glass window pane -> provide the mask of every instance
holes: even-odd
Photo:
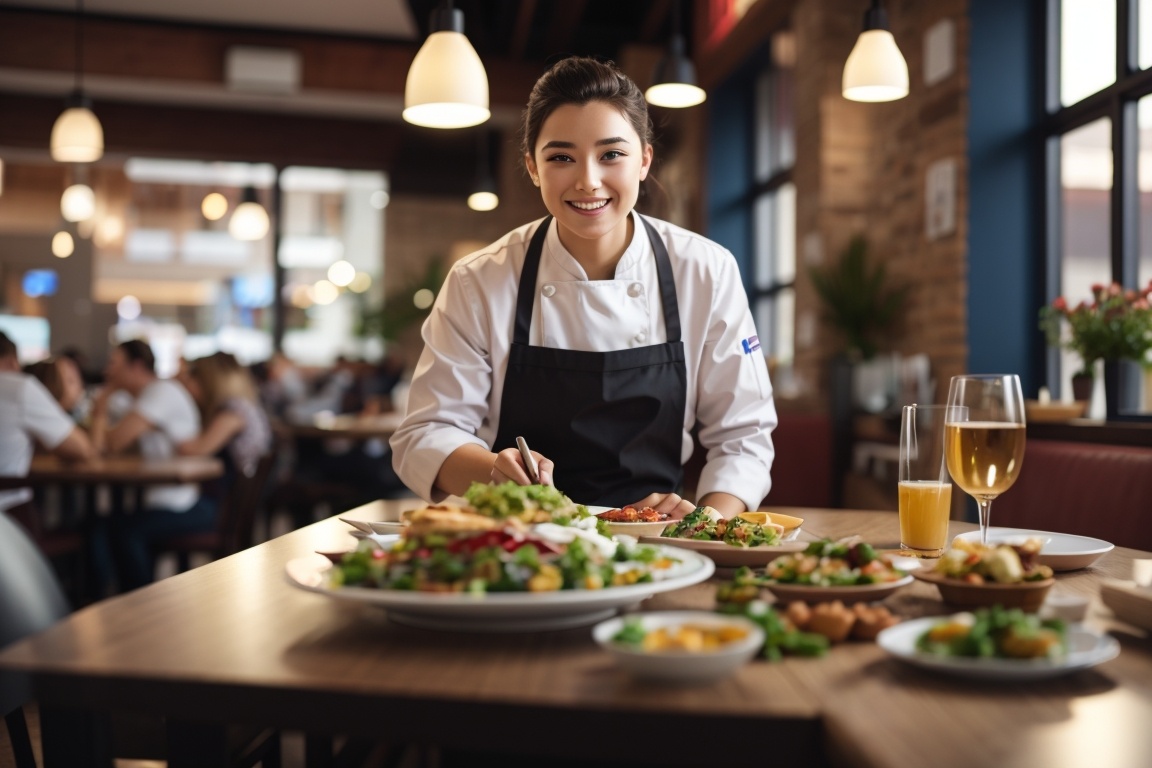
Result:
[[[1138,64],[1141,69],[1152,67],[1152,0],[1140,0],[1138,8],[1138,31],[1139,35],[1138,52]]]
[[[775,245],[774,272],[775,282],[786,283],[794,281],[796,268],[795,207],[796,192],[794,184],[788,183],[781,186],[776,192],[775,221]]]
[[[1116,4],[1110,0],[1061,0],[1060,95],[1063,106],[1072,104],[1114,83],[1116,71]]]
[[[1152,95],[1142,98],[1138,104],[1139,146],[1138,167],[1139,209],[1140,207],[1138,281],[1140,286],[1146,286],[1152,279]]]
[[[1060,263],[1061,295],[1074,305],[1082,301],[1092,301],[1091,285],[1111,283],[1110,230],[1110,200],[1112,181],[1111,121],[1105,117],[1061,136],[1061,240]],[[1070,391],[1070,376],[1081,369],[1082,361],[1073,353],[1061,352],[1061,391]]]
[[[772,106],[771,102],[772,84],[772,75],[770,71],[764,71],[757,76],[754,89],[755,170],[754,181],[759,183],[767,180],[773,173],[772,150]]]
[[[776,297],[775,325],[772,329],[772,346],[771,355],[781,361],[792,361],[794,357],[794,345],[795,293],[793,289],[789,288],[779,292]]]
[[[755,289],[764,289],[770,287],[774,281],[773,265],[774,261],[774,202],[772,194],[765,194],[757,198],[753,205],[753,217],[755,258],[754,285]]]

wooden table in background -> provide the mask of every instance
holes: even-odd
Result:
[[[282,431],[293,437],[309,439],[346,439],[351,440],[388,439],[398,428],[403,418],[403,414],[392,412],[369,416],[361,416],[348,414],[332,416],[325,418],[319,417],[311,423],[305,424],[285,423],[279,426]]]
[[[1102,576],[1129,577],[1133,559],[1149,554],[1117,548],[1089,570],[1059,575],[1056,589],[1093,596],[1093,622],[1113,629],[1124,648],[1117,660],[1047,683],[990,684],[938,676],[889,659],[875,644],[841,644],[823,658],[751,663],[727,680],[710,686],[682,688],[641,684],[623,675],[593,642],[588,628],[518,634],[470,634],[426,631],[390,624],[382,610],[339,602],[295,589],[285,581],[284,563],[308,553],[352,548],[347,526],[333,518],[137,591],[88,607],[41,634],[0,652],[0,667],[30,674],[40,706],[47,767],[94,765],[98,714],[114,708],[165,714],[169,722],[170,767],[222,764],[224,721],[471,749],[491,748],[534,756],[541,766],[560,754],[577,760],[659,765],[830,765],[906,768],[911,759],[941,768],[984,766],[1152,766],[1152,642],[1134,629],[1108,624],[1096,594]],[[881,545],[896,543],[899,525],[894,513],[786,509],[807,519],[805,530],[830,537],[858,533]],[[946,612],[932,586],[917,581],[886,602],[905,617]],[[643,609],[712,608],[715,585],[707,583],[645,601]],[[389,502],[377,502],[343,514],[362,519],[387,519]],[[974,527],[953,521],[952,534]]]
[[[89,462],[66,462],[50,455],[39,455],[34,457],[27,477],[0,477],[0,488],[25,487],[59,484],[64,485],[87,485],[104,483],[135,486],[200,482],[221,477],[224,471],[222,461],[211,457],[175,457],[165,460],[147,460],[137,455],[110,456]]]

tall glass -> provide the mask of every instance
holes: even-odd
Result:
[[[979,520],[982,543],[987,544],[991,502],[1014,483],[1022,467],[1026,442],[1025,417],[1021,385],[1018,376],[1013,374],[970,375],[953,376],[949,386],[948,406],[968,408],[967,415],[951,414],[945,428],[947,465],[951,477],[960,488],[975,498],[979,507]]]
[[[901,551],[912,556],[935,558],[942,554],[948,542],[948,524],[951,509],[952,487],[945,461],[945,427],[948,422],[966,420],[967,409],[936,405],[914,405],[903,407],[901,420],[898,489]]]

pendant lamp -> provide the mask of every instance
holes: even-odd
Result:
[[[907,65],[889,29],[887,14],[880,5],[880,0],[873,0],[872,5],[865,13],[863,29],[845,64],[842,81],[842,92],[844,97],[851,100],[865,102],[879,102],[896,100],[907,96],[909,91],[909,79]]]
[[[472,191],[467,200],[467,204],[470,209],[482,212],[491,211],[498,207],[499,202],[490,146],[495,138],[486,131],[482,131],[478,137],[477,146],[477,164],[475,181]]]
[[[649,103],[659,106],[671,108],[684,108],[698,105],[706,99],[706,92],[696,85],[696,76],[694,64],[687,55],[685,38],[680,29],[680,14],[679,3],[674,3],[672,9],[672,33],[666,55],[657,66],[653,78],[653,85],[646,90],[645,97]]]
[[[61,214],[66,221],[73,222],[80,222],[90,220],[95,214],[95,197],[93,189],[85,183],[75,183],[66,188],[61,198]]]
[[[228,230],[232,237],[244,241],[256,241],[262,239],[268,233],[270,226],[270,220],[267,212],[257,200],[255,189],[251,186],[247,186],[243,190],[240,203],[235,209],[228,223]]]
[[[464,12],[452,7],[451,1],[446,3],[431,14],[430,35],[418,52],[407,74],[405,93],[405,107],[402,113],[403,120],[420,126],[447,129],[468,127],[482,123],[490,118],[488,81],[483,64],[464,33]]]
[[[57,119],[51,132],[50,151],[52,159],[58,162],[94,162],[102,157],[104,149],[103,128],[91,108],[91,102],[84,96],[82,88],[83,52],[83,0],[77,0],[76,41],[75,63],[76,67],[74,90],[66,100],[66,108]]]

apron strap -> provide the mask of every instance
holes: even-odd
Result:
[[[519,281],[513,343],[528,346],[529,331],[535,298],[535,292],[540,259],[544,241],[553,216],[549,215],[544,218],[532,237],[526,254],[521,276]]]
[[[676,343],[681,341],[681,328],[675,284],[669,257],[665,245],[653,226],[648,221],[645,217],[637,213],[637,217],[643,222],[648,234],[655,256],[665,323],[666,334],[668,343]]]
[[[545,217],[532,236],[526,255],[519,282],[513,340],[514,344],[529,345],[529,331],[535,298],[536,285],[542,248],[552,217]],[[681,342],[681,327],[674,279],[667,250],[660,236],[644,216],[637,213],[637,217],[644,225],[655,256],[667,339],[669,343]]]

